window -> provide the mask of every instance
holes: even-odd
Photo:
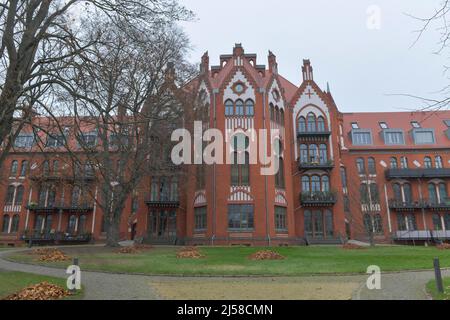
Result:
[[[48,161],[44,161],[42,165],[42,172],[44,176],[48,176],[50,172],[50,168],[49,163]]]
[[[434,230],[438,231],[442,230],[442,227],[441,218],[439,214],[436,213],[432,215],[432,219],[434,228]]]
[[[82,215],[79,217],[78,228],[78,233],[81,234],[85,233],[86,229],[86,225],[87,219],[86,215]]]
[[[308,176],[303,176],[302,179],[302,192],[310,192],[310,180]]]
[[[228,213],[229,229],[234,230],[250,230],[254,228],[254,218],[253,205],[228,205]]]
[[[270,110],[270,120],[273,121],[275,120],[275,109],[273,105],[274,104],[270,104],[269,106]]]
[[[248,147],[250,142],[248,137],[242,134],[233,136],[233,150],[235,150],[232,155],[231,176],[231,182],[233,186],[245,185],[249,185],[250,171],[250,159],[249,152],[245,151]]]
[[[326,210],[325,213],[325,229],[326,237],[328,237],[330,238],[334,236],[334,231],[333,216],[332,212],[330,210]]]
[[[179,199],[178,184],[178,180],[176,177],[172,177],[170,184],[170,201],[177,202]]]
[[[72,197],[71,206],[74,207],[78,207],[80,204],[81,193],[81,189],[77,186],[74,186],[72,190]]]
[[[369,214],[364,214],[364,219],[363,217],[364,223],[364,224],[366,232],[371,233],[373,233],[373,225],[371,217]]]
[[[14,200],[15,187],[13,186],[8,186],[6,198],[5,203],[7,205],[12,205]]]
[[[15,214],[12,219],[11,226],[11,233],[17,233],[19,230],[19,219],[20,219],[18,214]]]
[[[19,134],[16,138],[14,142],[14,147],[17,148],[30,148],[33,146],[34,142],[34,135],[32,134]]]
[[[416,218],[414,214],[410,214],[406,216],[408,217],[407,218],[408,230],[411,231],[416,231],[417,229],[417,225]]]
[[[438,186],[440,201],[440,203],[447,203],[448,199],[448,197],[447,188],[445,183],[440,183]]]
[[[369,187],[371,199],[373,203],[380,203],[380,199],[379,195],[378,186],[376,183],[371,183]]]
[[[403,185],[403,191],[406,204],[407,203],[412,203],[412,192],[411,185],[408,183]]]
[[[205,187],[205,177],[206,179],[205,172],[205,166],[203,165],[197,165],[196,170],[196,184],[197,190],[203,190]]]
[[[340,173],[341,173],[341,177],[343,188],[347,188],[347,177],[346,170],[345,168],[341,168]]]
[[[59,173],[59,162],[58,160],[54,160],[53,163],[53,173],[56,177]]]
[[[2,232],[4,233],[8,233],[9,227],[10,219],[9,215],[4,215],[3,217]]]
[[[394,198],[396,201],[403,202],[403,199],[402,192],[400,184],[396,183],[393,185]]]
[[[368,189],[366,184],[361,184],[360,187],[360,200],[361,204],[369,204],[370,200],[369,198]]]
[[[398,167],[398,163],[397,158],[393,157],[391,157],[390,160],[390,165],[392,169],[397,169]]]
[[[278,106],[276,106],[275,109],[275,121],[278,125],[280,122],[280,114]]]
[[[194,210],[195,230],[199,231],[200,230],[206,230],[207,228],[207,207],[199,207],[194,209]]]
[[[283,109],[280,109],[280,124],[283,128],[285,124],[285,114]]]
[[[325,132],[325,121],[323,117],[321,116],[319,117],[318,118],[318,123],[317,121],[318,131],[321,132]]]
[[[46,147],[52,148],[56,148],[64,146],[64,143],[65,139],[64,135],[53,134],[49,134],[47,137]]]
[[[244,102],[241,100],[237,100],[236,103],[236,116],[244,116]]]
[[[402,213],[397,213],[397,225],[398,231],[406,231],[407,229],[405,218]]]
[[[358,172],[360,175],[365,174],[365,162],[363,158],[358,158],[356,162]]]
[[[22,205],[24,192],[24,187],[21,185],[17,187],[16,192],[14,203],[16,206]]]
[[[323,219],[323,215],[322,211],[314,211],[313,214],[313,227],[314,237],[317,238],[323,238],[324,232],[323,223],[324,223]]]
[[[350,211],[350,200],[348,196],[346,194],[343,198],[344,210],[345,212],[349,213]]]
[[[91,148],[96,146],[97,144],[97,133],[95,132],[89,132],[85,133],[82,133],[80,137],[81,146],[84,147]]]
[[[284,169],[284,162],[283,158],[280,157],[279,160],[279,169],[275,177],[275,184],[277,188],[281,188],[281,189],[285,188]]]
[[[312,216],[311,211],[308,210],[304,212],[304,224],[305,236],[309,237],[313,236],[313,235]]]
[[[450,230],[450,213],[446,213],[444,216],[444,225],[446,230]]]
[[[228,99],[225,103],[225,115],[228,116],[233,116],[234,114],[234,106],[233,101],[229,100]]]
[[[413,131],[413,135],[415,143],[415,144],[419,145],[428,144],[435,144],[434,131],[433,129],[414,129]]]
[[[375,175],[376,173],[376,166],[375,159],[371,157],[368,160],[368,170],[369,174]]]
[[[435,166],[438,170],[439,169],[443,168],[443,161],[441,156],[436,156],[435,159]]]
[[[353,123],[351,124],[352,128],[353,129],[359,129],[359,127],[358,123]]]
[[[318,149],[317,145],[313,144],[312,143],[309,147],[309,162],[312,163],[319,163],[319,158],[318,160],[319,155],[318,153]]]
[[[298,129],[300,133],[303,133],[307,131],[306,121],[304,117],[300,117],[298,121]]]
[[[328,158],[327,145],[325,144],[321,144],[319,147],[319,159],[321,164],[326,164],[328,162]]]
[[[372,135],[370,131],[366,130],[362,131],[364,130],[358,129],[360,130],[353,130],[352,133],[352,143],[355,145],[371,145],[372,143]]]
[[[325,192],[330,192],[330,180],[328,176],[323,176],[322,179],[322,191]]]
[[[302,164],[308,163],[308,146],[304,144],[303,143],[300,147],[300,160]]]
[[[25,177],[28,171],[28,161],[24,160],[23,162],[22,160],[20,174],[21,177]]]
[[[131,210],[132,214],[134,214],[138,212],[139,208],[139,200],[137,196],[134,196],[131,201]]]
[[[384,233],[383,232],[383,227],[382,218],[380,214],[376,214],[374,218],[374,232],[378,234]]]
[[[380,122],[379,124],[381,129],[388,129],[389,128],[386,122]]]
[[[254,116],[254,102],[250,99],[246,101],[245,108],[246,109],[245,112],[246,115],[252,117]]]
[[[411,124],[413,128],[421,128],[421,125],[416,121],[412,121]]]
[[[405,144],[404,135],[402,131],[396,131],[387,129],[383,131],[384,140],[385,144],[390,145],[401,145]]]
[[[431,182],[428,186],[429,199],[431,203],[436,204],[438,203],[438,197],[436,189],[436,185],[432,183]]]
[[[407,169],[408,167],[408,158],[404,156],[402,158],[401,156],[400,164],[402,169]]]
[[[319,176],[315,175],[316,176],[312,176],[311,181],[311,192],[321,192],[321,180]]]
[[[428,168],[432,168],[432,161],[430,157],[425,157],[424,160],[424,167],[430,169]]]
[[[284,207],[275,206],[275,227],[277,231],[287,231],[287,209]]]
[[[307,121],[308,132],[316,132],[316,118],[314,114],[313,113],[309,113],[307,117],[308,120]]]
[[[17,160],[13,160],[11,164],[10,175],[10,177],[15,177],[17,175],[18,171],[18,162]]]
[[[69,218],[68,222],[67,233],[72,234],[76,233],[75,232],[77,220],[77,217],[75,215],[71,215]]]

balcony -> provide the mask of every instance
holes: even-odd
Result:
[[[327,207],[334,206],[334,205],[337,201],[337,197],[335,193],[333,192],[305,192],[300,195],[300,201],[303,206],[308,207]]]
[[[59,211],[61,207],[60,205],[55,203],[51,204],[43,204],[31,203],[26,206],[26,208],[29,210],[33,212],[40,213],[51,213]]]
[[[33,181],[37,182],[42,181],[49,182],[70,181],[68,182],[83,181],[90,182],[94,180],[95,180],[95,176],[93,173],[79,174],[58,174],[40,173],[36,173],[32,175],[31,174],[30,179]]]
[[[161,208],[176,209],[180,207],[180,204],[179,200],[174,199],[164,198],[156,199],[150,196],[148,201],[147,199],[145,202],[149,208]]]
[[[415,169],[403,169],[399,168],[397,169],[390,169],[386,170],[386,177],[388,180],[393,179],[401,179],[416,178],[414,179],[423,178],[450,178],[450,168],[437,168]]]
[[[57,243],[68,242],[75,243],[75,242],[79,243],[83,243],[90,242],[92,238],[92,234],[88,233],[84,233],[76,234],[64,232],[56,232],[36,230],[26,230],[21,237],[22,240],[27,241],[39,242],[54,243],[59,242]]]
[[[299,162],[299,168],[301,171],[310,170],[316,169],[325,170],[331,171],[334,167],[334,162],[330,160],[331,161],[327,161],[307,162],[302,162],[300,159]]]
[[[297,137],[300,141],[304,142],[321,141],[327,141],[330,137],[332,132],[328,131],[315,131],[311,132],[303,131],[298,131],[297,133]]]
[[[401,211],[412,211],[421,209],[425,207],[425,203],[422,201],[414,201],[404,202],[400,200],[391,199],[390,201],[389,199],[389,208],[394,210]]]
[[[438,211],[443,210],[445,211],[450,210],[450,199],[446,199],[439,202],[434,200],[426,200],[425,205],[426,203],[426,208],[431,209],[429,210]]]
[[[38,213],[51,213],[61,211],[71,213],[85,213],[93,211],[93,205],[88,203],[84,203],[67,205],[59,203],[47,204],[48,205],[42,204],[30,203],[25,207],[30,211]]]

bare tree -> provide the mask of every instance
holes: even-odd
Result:
[[[0,35],[1,39],[0,52],[0,140],[2,144],[0,151],[0,168],[17,135],[33,114],[39,113],[37,109],[39,105],[45,105],[44,111],[48,113],[52,99],[49,95],[49,89],[54,86],[55,75],[65,68],[67,61],[89,49],[98,39],[94,37],[85,37],[84,31],[83,20],[77,17],[85,16],[91,19],[96,19],[100,22],[107,21],[111,24],[116,24],[118,20],[125,20],[134,28],[138,28],[189,18],[191,13],[179,5],[176,0],[45,0],[2,0],[0,4]]]
[[[104,212],[108,246],[117,246],[120,237],[119,227],[126,202],[137,188],[144,177],[154,173],[172,169],[170,158],[170,133],[177,127],[182,126],[184,106],[189,99],[188,94],[178,89],[192,72],[192,68],[185,60],[185,55],[188,48],[188,38],[174,25],[164,23],[152,26],[151,30],[138,30],[133,28],[128,21],[123,20],[114,25],[91,23],[89,27],[90,36],[100,38],[89,50],[76,57],[60,76],[60,86],[64,88],[60,100],[73,108],[73,123],[70,130],[77,140],[76,146],[68,144],[68,150],[76,166],[91,167],[95,174],[98,190],[97,204]],[[177,72],[172,63],[177,62]]]

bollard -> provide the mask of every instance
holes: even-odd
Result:
[[[73,258],[73,265],[78,266],[79,264],[79,259],[77,258]],[[75,287],[76,280],[75,277],[72,281],[72,283]],[[75,293],[76,291],[76,289],[71,290],[72,293]]]
[[[444,293],[443,283],[441,271],[440,267],[440,263],[439,258],[435,258],[434,261],[435,276],[436,280],[437,289],[439,293]]]

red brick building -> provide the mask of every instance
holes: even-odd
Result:
[[[232,153],[226,144],[223,151],[233,158],[243,157],[243,164],[207,164],[182,166],[184,176],[156,174],[144,178],[139,189],[130,198],[122,216],[121,239],[142,238],[155,243],[226,245],[240,244],[267,245],[318,243],[338,243],[348,238],[366,240],[372,235],[379,242],[396,242],[450,240],[450,201],[448,195],[450,176],[450,111],[389,113],[343,113],[339,111],[328,88],[324,91],[314,82],[313,68],[307,59],[300,70],[304,81],[297,87],[278,74],[276,57],[270,52],[267,66],[258,64],[257,55],[245,53],[241,45],[235,45],[232,54],[220,56],[220,66],[210,66],[208,54],[203,55],[199,76],[182,89],[196,95],[195,104],[192,108],[194,119],[203,121],[203,129],[218,129],[225,137],[230,132],[266,129],[269,134],[276,129],[279,134],[277,154],[280,160],[280,170],[274,175],[260,174],[265,165],[251,163],[249,153],[236,147]],[[52,176],[64,163],[64,152],[33,151],[33,134],[22,134],[17,138],[15,151],[8,156],[0,188],[2,207],[0,226],[0,243],[19,243],[31,238],[63,242],[104,241],[103,214],[93,200],[81,201],[83,190],[88,188],[95,194],[95,173],[85,169],[75,177],[82,180],[82,187],[75,188],[71,179]],[[238,139],[231,135],[227,140],[238,145]],[[192,129],[193,123],[187,123],[185,127]]]

